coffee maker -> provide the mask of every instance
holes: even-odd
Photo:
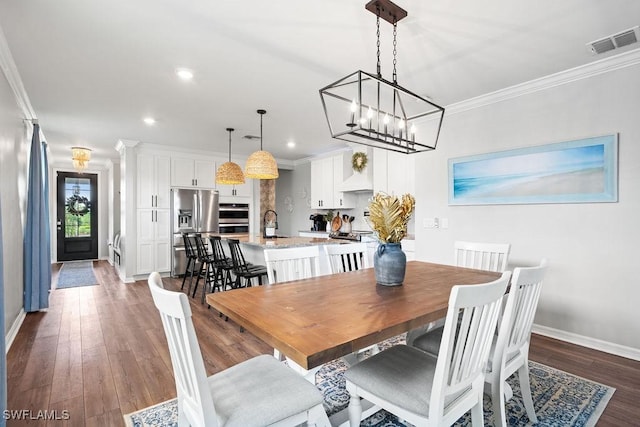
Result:
[[[324,218],[324,214],[312,214],[309,219],[314,222],[311,231],[326,231],[326,227],[327,223]]]

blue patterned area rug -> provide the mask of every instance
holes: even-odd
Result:
[[[534,362],[530,362],[530,374],[532,394],[538,422],[535,426],[562,426],[591,427],[595,425],[616,389]],[[324,365],[316,375],[316,384],[323,393],[325,400],[324,406],[329,416],[345,408],[348,404],[349,396],[345,389],[345,382],[343,376],[347,366],[339,360]],[[173,399],[124,416],[126,425],[136,427],[177,427],[177,401]],[[511,376],[508,381],[513,389],[513,397],[506,405],[509,426],[528,426],[528,420],[522,399],[517,376]],[[361,426],[376,427],[412,426],[400,421],[393,415],[382,410],[362,421]],[[489,396],[485,394],[484,405],[485,425],[494,426],[493,414]],[[456,422],[455,426],[471,426],[469,413]],[[393,343],[404,342],[403,338],[384,343],[379,347],[384,348]]]
[[[65,261],[59,273],[56,288],[58,289],[84,286],[97,285],[98,281],[95,276],[93,270],[93,261]]]

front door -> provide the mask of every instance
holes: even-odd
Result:
[[[97,178],[96,174],[68,172],[58,172],[57,179],[57,257],[58,261],[65,261],[91,259],[97,259],[98,255]]]

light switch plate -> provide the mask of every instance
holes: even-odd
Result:
[[[436,218],[423,218],[423,228],[436,228]]]

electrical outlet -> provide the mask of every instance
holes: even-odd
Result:
[[[449,227],[449,222],[448,218],[441,218],[440,221],[440,228],[444,229],[448,229]]]

